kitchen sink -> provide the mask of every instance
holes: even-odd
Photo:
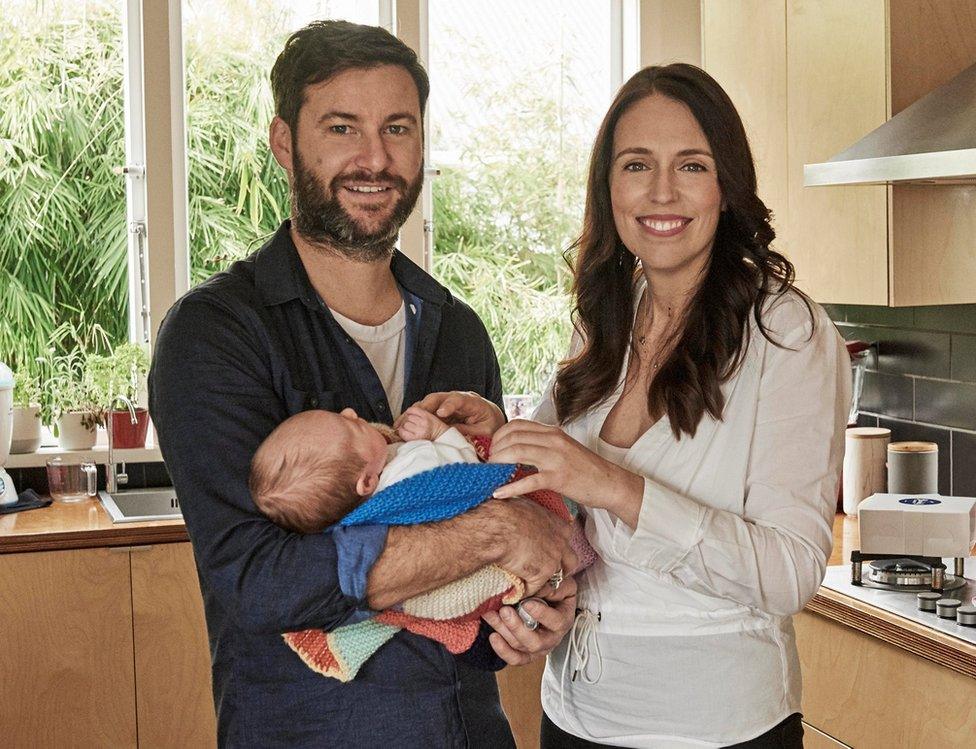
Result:
[[[142,489],[119,492],[110,494],[104,491],[99,491],[99,497],[114,523],[136,522],[175,519],[183,518],[174,488],[170,488]]]

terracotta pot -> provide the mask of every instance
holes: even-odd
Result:
[[[91,418],[88,412],[69,412],[61,416],[57,421],[59,446],[65,450],[78,450],[91,449],[95,444],[97,432],[93,424],[90,429],[82,423],[83,419]]]
[[[39,406],[31,406],[26,408],[16,407],[13,411],[13,424],[11,445],[10,450],[11,454],[22,454],[35,452],[41,444],[41,424],[39,416]]]
[[[117,449],[134,448],[145,448],[149,419],[148,410],[139,407],[135,411],[137,422],[133,425],[129,410],[113,411],[111,415],[112,421],[112,431],[113,447]]]

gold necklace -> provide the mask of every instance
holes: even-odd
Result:
[[[651,313],[647,323],[643,334],[637,335],[635,330],[635,336],[639,344],[639,348],[640,354],[646,354],[644,347],[649,333],[649,329],[653,326],[654,314],[653,307],[651,307]],[[668,314],[668,322],[661,336],[661,340],[667,340],[667,334],[670,328],[673,318],[673,307],[669,306],[667,310]],[[652,369],[655,370],[659,367],[661,352],[660,350],[649,363]]]

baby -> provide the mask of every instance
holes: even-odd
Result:
[[[396,482],[432,468],[454,463],[479,463],[475,449],[460,432],[421,408],[412,406],[403,413],[395,432],[384,424],[369,424],[348,407],[338,414],[317,409],[300,413],[281,423],[261,444],[251,463],[250,488],[257,507],[272,521],[289,530],[304,533],[317,533],[334,524],[374,494]]]

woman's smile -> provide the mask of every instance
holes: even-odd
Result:
[[[680,234],[691,223],[693,219],[683,216],[670,214],[666,215],[656,214],[651,215],[638,216],[636,220],[647,233],[656,237],[671,237]]]

